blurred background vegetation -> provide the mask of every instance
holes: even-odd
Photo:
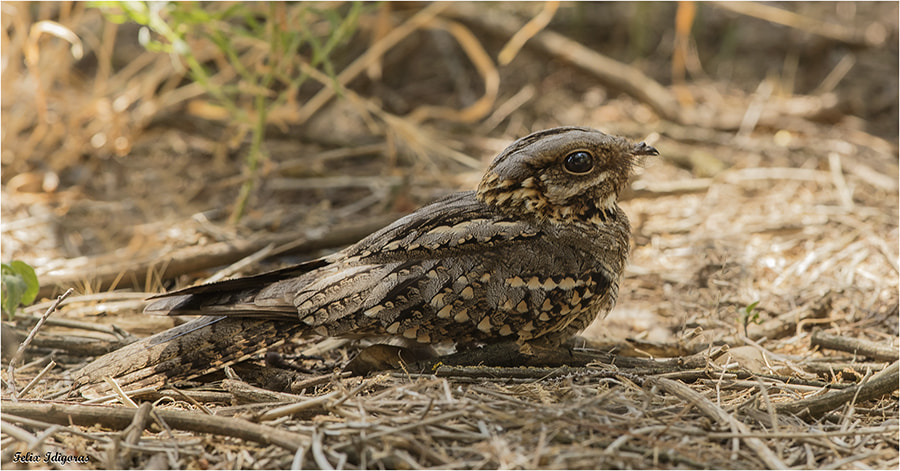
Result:
[[[2,141],[3,259],[28,258],[41,262],[110,252],[125,247],[143,253],[158,243],[195,244],[203,235],[160,237],[159,225],[201,214],[225,227],[211,238],[244,237],[256,231],[296,230],[372,214],[405,212],[449,190],[473,187],[485,163],[510,140],[536,129],[565,124],[594,126],[613,133],[672,142],[664,158],[695,177],[710,177],[733,165],[802,165],[790,151],[824,145],[811,130],[834,126],[837,140],[891,154],[897,147],[897,5],[892,3],[732,3],[666,2],[482,3],[87,2],[32,3],[4,2],[3,7]],[[753,138],[773,142],[785,152],[742,152]],[[873,172],[890,175],[890,168],[877,164]]]

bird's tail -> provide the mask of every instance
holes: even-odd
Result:
[[[107,394],[111,389],[104,378],[112,378],[126,390],[161,386],[167,381],[192,379],[244,360],[303,334],[309,327],[298,320],[296,310],[282,307],[270,310],[263,306],[253,305],[252,299],[260,289],[272,283],[299,276],[321,266],[324,262],[316,260],[300,265],[259,275],[192,287],[153,297],[145,309],[147,313],[169,315],[205,315],[184,324],[133,343],[96,359],[73,374],[73,390],[88,398]]]
[[[85,397],[92,398],[107,394],[112,389],[104,380],[108,377],[113,379],[126,390],[163,386],[167,381],[187,380],[207,374],[252,357],[256,354],[280,345],[289,339],[301,335],[305,325],[299,322],[253,318],[205,316],[136,342],[102,356],[74,373],[73,389]]]

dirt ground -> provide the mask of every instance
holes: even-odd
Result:
[[[188,79],[173,57],[143,49],[136,24],[117,25],[86,4],[34,4],[2,3],[2,261],[23,260],[35,268],[42,286],[39,301],[4,323],[3,365],[58,294],[75,289],[35,337],[15,371],[16,399],[3,370],[2,466],[12,468],[64,467],[58,463],[21,462],[27,453],[81,458],[65,468],[283,469],[288,468],[711,468],[896,469],[900,463],[900,402],[898,398],[898,204],[898,4],[894,2],[804,3],[575,3],[415,4],[364,4],[355,29],[330,56],[343,92],[324,100],[334,83],[304,82],[292,98],[268,109],[264,158],[254,175],[245,163],[252,133],[212,96]],[[278,351],[313,372],[294,375],[282,392],[263,390],[248,376],[264,364],[261,354],[230,379],[214,378],[132,394],[140,408],[131,408],[123,394],[97,399],[66,397],[73,371],[107,351],[174,325],[178,320],[141,315],[145,296],[219,277],[253,274],[333,252],[438,196],[474,187],[492,157],[518,136],[558,125],[583,125],[649,142],[662,154],[643,163],[620,204],[633,222],[633,248],[616,309],[583,332],[583,352],[614,355],[614,359],[560,368],[447,368],[428,374],[400,370],[352,378],[338,373],[359,345],[331,339],[293,339]],[[199,39],[190,44],[223,88],[239,84],[221,54]],[[531,18],[553,18],[533,31],[510,61],[502,61],[506,44]],[[349,4],[321,4],[310,16],[311,31],[328,30],[330,14],[347,14]],[[75,60],[69,40],[41,20],[52,20],[79,38],[85,53]],[[230,222],[245,182],[254,182],[240,222]],[[53,361],[52,366],[28,392],[21,389]],[[253,115],[251,98],[237,102]],[[304,4],[276,5],[290,13]]]

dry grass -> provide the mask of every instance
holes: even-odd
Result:
[[[819,50],[847,58],[792,66],[792,51],[775,68],[762,56],[721,49],[712,57],[696,55],[710,29],[733,27],[734,13],[703,4],[706,30],[695,25],[696,45],[680,43],[680,62],[693,80],[641,94],[615,95],[607,86],[619,79],[596,68],[596,47],[577,37],[577,17],[590,17],[597,4],[562,5],[557,16],[570,33],[571,60],[559,54],[557,37],[536,32],[507,66],[492,65],[507,39],[485,33],[493,8],[474,18],[464,9],[444,5],[393,12],[374,11],[360,19],[360,34],[335,58],[344,98],[335,102],[330,88],[314,84],[299,91],[302,104],[270,110],[270,156],[241,225],[226,224],[227,208],[246,178],[235,142],[214,116],[215,104],[181,76],[169,57],[145,52],[84,4],[3,4],[3,260],[24,259],[37,268],[49,300],[55,288],[77,288],[35,338],[15,376],[19,390],[52,360],[57,362],[14,404],[4,383],[1,463],[11,467],[16,451],[88,457],[85,468],[712,468],[897,469],[900,416],[896,376],[898,337],[898,186],[897,93],[883,83],[896,83],[896,4],[800,5],[782,20],[803,32],[812,19],[842,24],[827,40],[774,27],[743,38],[760,51]],[[171,320],[140,316],[144,294],[216,276],[210,270],[259,253],[227,274],[251,273],[337,247],[445,192],[475,185],[483,161],[525,131],[560,124],[581,124],[652,141],[664,157],[646,163],[622,204],[632,221],[635,245],[616,311],[584,332],[591,348],[616,353],[616,361],[559,369],[438,368],[432,375],[400,370],[362,378],[335,373],[356,350],[352,343],[300,338],[280,351],[321,356],[297,361],[314,374],[288,374],[283,393],[255,388],[259,359],[237,370],[238,376],[130,394],[142,407],[126,407],[124,394],[100,400],[62,399],[70,386],[67,374],[103,351],[171,326]],[[31,33],[42,19],[52,19],[78,35],[90,61],[75,61],[67,41]],[[48,299],[4,324],[4,352],[20,336],[51,303]],[[667,82],[670,62],[656,57],[616,72]],[[750,75],[752,70],[779,70],[781,74]],[[889,39],[871,48],[881,30]],[[214,51],[197,51],[215,63]]]

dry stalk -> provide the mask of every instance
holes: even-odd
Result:
[[[500,82],[499,72],[477,38],[466,27],[459,23],[435,18],[429,26],[442,29],[449,33],[456,39],[480,74],[485,86],[485,94],[471,105],[460,110],[444,107],[436,107],[424,105],[416,108],[406,118],[413,123],[420,123],[427,119],[445,120],[463,123],[468,123],[478,121],[490,112],[498,94]]]
[[[499,64],[504,66],[509,64],[515,57],[528,40],[546,27],[550,22],[558,9],[559,5],[559,1],[546,1],[542,10],[511,37],[498,54],[498,60]]]
[[[23,388],[19,394],[24,396],[27,392],[41,380],[45,374],[49,372],[51,369],[57,365],[55,361],[51,360],[27,385]]]
[[[714,2],[717,7],[745,15],[780,24],[809,33],[854,45],[873,47],[879,47],[886,39],[885,35],[876,33],[869,34],[838,24],[822,21],[775,7],[756,2],[720,2]]]
[[[8,365],[7,381],[9,386],[9,394],[13,402],[17,402],[17,396],[15,378],[15,368],[17,364],[23,356],[25,351],[34,339],[37,333],[44,324],[47,319],[74,290],[73,288],[69,288],[66,292],[59,296],[56,301],[46,311],[14,354]]]

